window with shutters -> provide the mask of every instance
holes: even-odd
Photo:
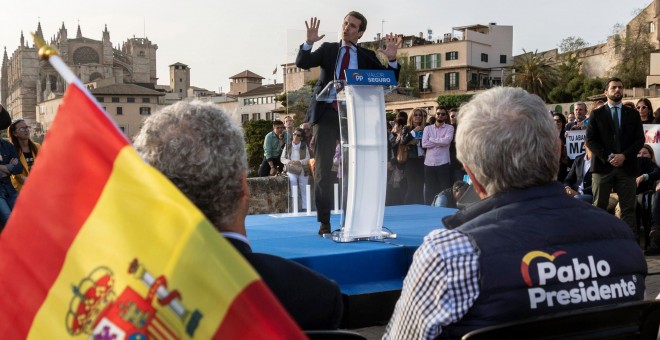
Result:
[[[459,73],[457,72],[448,72],[450,73],[445,73],[445,90],[449,91],[450,90],[458,90],[459,88]]]
[[[458,58],[458,51],[453,51],[449,52],[446,52],[445,55],[445,59],[448,60],[457,60]]]

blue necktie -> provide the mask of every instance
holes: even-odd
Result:
[[[613,105],[612,110],[612,117],[614,125],[614,137],[616,153],[618,153],[621,151],[620,138],[620,125],[619,120],[618,107]]]

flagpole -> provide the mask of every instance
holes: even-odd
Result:
[[[84,88],[83,84],[71,70],[63,61],[59,56],[59,50],[52,46],[47,44],[43,39],[33,33],[31,33],[38,49],[38,53],[40,58],[49,62],[62,77],[67,83],[76,83],[80,88]]]

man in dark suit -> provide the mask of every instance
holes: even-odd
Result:
[[[636,158],[639,151],[644,144],[644,134],[640,116],[637,111],[621,104],[625,86],[619,78],[611,78],[606,82],[605,94],[608,100],[606,104],[593,111],[589,117],[587,128],[587,142],[594,156],[592,163],[592,184],[595,206],[606,209],[612,189],[618,194],[622,213],[622,219],[636,232],[636,178],[639,173],[639,164]]]
[[[565,191],[568,195],[589,203],[589,204],[593,203],[592,182],[592,175],[590,171],[592,159],[592,153],[585,143],[584,145],[585,153],[576,157],[567,176],[564,181]]]
[[[343,311],[342,296],[336,283],[297,263],[283,258],[266,254],[253,253],[246,236],[245,219],[247,214],[250,194],[246,179],[247,169],[246,154],[242,130],[227,114],[212,104],[193,101],[174,104],[149,117],[136,137],[134,145],[137,151],[145,161],[159,170],[168,178],[199,208],[215,227],[244,257],[260,275],[279,301],[303,330],[318,329],[333,329],[338,327]]]
[[[357,42],[365,32],[367,25],[367,20],[362,14],[352,11],[345,16],[342,26],[342,35],[341,42],[334,43],[323,43],[315,52],[311,51],[313,44],[322,39],[325,35],[319,36],[318,32],[320,21],[314,17],[305,22],[307,29],[307,39],[300,47],[296,60],[296,66],[306,70],[315,67],[321,67],[320,78],[315,87],[309,109],[306,117],[306,121],[313,123],[313,134],[315,142],[315,165],[314,172],[317,219],[320,223],[319,236],[331,232],[330,219],[330,213],[333,201],[333,183],[336,178],[332,173],[333,157],[337,142],[340,138],[338,115],[336,102],[328,101],[317,101],[316,96],[328,83],[336,79],[345,79],[343,69],[393,69],[398,80],[399,68],[396,58],[398,48],[396,36],[389,34],[384,38],[386,49],[380,51],[384,53],[389,62],[386,67],[381,64],[373,51],[357,46]]]

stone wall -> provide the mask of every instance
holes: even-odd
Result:
[[[288,177],[284,176],[277,176],[273,177],[270,176],[266,177],[253,177],[246,179],[251,193],[248,214],[258,214],[283,213],[288,211],[288,202],[289,184]]]

